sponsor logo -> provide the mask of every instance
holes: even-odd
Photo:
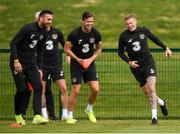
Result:
[[[83,39],[79,39],[78,42],[78,44],[81,44],[82,40]]]
[[[132,39],[130,39],[129,38],[128,43],[132,42]]]

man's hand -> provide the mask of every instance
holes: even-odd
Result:
[[[137,63],[139,62],[135,61],[129,61],[129,63],[130,67],[135,68],[139,67],[139,65]]]
[[[172,51],[168,48],[166,48],[165,55],[167,57],[171,57],[172,55]]]
[[[82,61],[81,59],[81,64],[86,71],[92,62],[90,59],[83,59]]]
[[[22,72],[22,68],[21,64],[18,60],[14,60],[14,68],[17,73],[21,73]]]

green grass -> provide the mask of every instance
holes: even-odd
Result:
[[[159,120],[159,125],[155,126],[150,125],[150,120],[98,120],[97,124],[92,124],[90,121],[86,120],[78,120],[78,121],[75,125],[71,125],[61,121],[57,122],[49,123],[45,125],[34,125],[29,121],[26,126],[24,126],[20,128],[11,128],[10,126],[12,122],[13,121],[0,121],[0,132],[3,133],[11,133],[15,132],[18,133],[22,133],[26,132],[27,133],[179,133],[180,131],[180,125],[179,127],[180,121],[178,120]]]
[[[154,33],[170,47],[174,47],[178,48],[180,40],[179,36],[180,34],[180,28],[179,24],[180,20],[180,13],[179,15],[180,4],[179,0],[149,0],[145,3],[144,0],[133,0],[129,1],[125,0],[71,0],[39,0],[41,1],[33,0],[0,0],[0,30],[1,28],[0,34],[1,48],[9,48],[9,44],[12,38],[22,25],[33,21],[35,12],[46,8],[50,9],[54,11],[54,26],[61,29],[64,34],[66,39],[68,33],[81,24],[81,15],[83,11],[88,10],[94,13],[95,17],[95,26],[101,31],[103,40],[103,48],[117,48],[117,44],[120,32],[126,29],[125,28],[123,22],[123,16],[130,13],[137,15],[138,19],[139,25],[144,25],[150,28],[152,31]],[[155,47],[151,42],[151,47]]]

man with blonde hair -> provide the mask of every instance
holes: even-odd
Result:
[[[144,93],[149,99],[151,107],[152,117],[152,124],[157,124],[157,103],[159,103],[162,111],[163,115],[167,116],[168,114],[168,110],[167,110],[165,101],[161,99],[157,96],[156,89],[156,79],[157,73],[156,69],[155,62],[150,52],[147,41],[147,38],[151,39],[154,43],[161,47],[165,50],[165,55],[170,57],[172,53],[170,49],[157,38],[148,28],[144,27],[139,27],[137,24],[137,20],[135,16],[133,15],[128,15],[124,17],[124,21],[125,25],[128,29],[126,30],[120,34],[118,48],[118,53],[121,59],[128,63],[130,67],[131,71],[136,79],[139,83],[142,88]],[[125,49],[126,49],[128,56],[125,53]]]

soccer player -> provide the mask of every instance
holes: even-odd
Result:
[[[65,43],[63,35],[61,31],[53,27],[52,26],[52,22],[48,25],[47,30],[48,30],[47,37],[45,41],[42,58],[42,71],[43,75],[42,79],[43,87],[42,97],[45,96],[46,84],[46,82],[50,76],[52,77],[53,81],[55,81],[61,93],[62,112],[62,116],[61,118],[62,120],[66,120],[67,118],[67,111],[68,99],[68,95],[66,83],[63,70],[62,69],[62,65],[61,67],[59,56],[58,45],[60,42],[63,48]],[[41,100],[45,101],[46,100],[46,96],[44,99]],[[44,107],[46,106],[44,102],[43,108]]]
[[[51,77],[49,76],[47,81],[46,82],[46,92],[45,90],[46,106],[48,107],[45,107],[45,106],[41,108],[41,112],[43,117],[46,121],[47,122],[48,122],[50,118],[51,121],[56,121],[57,119],[57,117],[55,115],[54,106],[54,102],[51,86]],[[22,107],[22,115],[25,120],[26,116],[26,113],[28,106],[30,100],[31,92],[33,89],[31,83],[26,80],[26,77],[25,80],[27,82],[26,86],[24,90],[26,91],[24,95],[25,96],[27,96],[22,99],[24,99],[24,103],[25,105],[26,106]],[[39,18],[39,15],[41,11],[39,11],[35,13],[35,17],[34,21],[37,22]],[[48,120],[48,116],[49,114],[49,118]],[[47,113],[48,110],[48,115]]]
[[[34,90],[33,101],[33,107],[34,113],[33,124],[42,124],[46,121],[42,118],[41,113],[41,104],[42,84],[40,78],[40,74],[38,71],[36,57],[36,53],[39,58],[37,59],[41,59],[41,54],[43,46],[41,46],[43,43],[47,33],[46,28],[51,22],[53,18],[52,13],[53,15],[52,11],[48,10],[44,10],[40,13],[38,22],[34,22],[26,25],[22,27],[16,35],[11,42],[10,47],[11,52],[10,59],[10,66],[15,83],[17,88],[15,96],[15,118],[17,123],[23,125],[25,125],[25,121],[22,116],[22,106],[24,106],[23,97],[24,92],[23,91],[26,85],[25,78],[31,83]]]
[[[89,12],[84,12],[82,15],[82,26],[79,27],[72,31],[68,36],[64,49],[67,54],[71,57],[70,65],[70,69],[72,86],[72,90],[69,98],[68,109],[68,117],[66,122],[70,124],[74,124],[77,122],[76,121],[73,117],[73,110],[75,106],[79,92],[80,92],[82,79],[83,78],[85,83],[86,81],[89,86],[90,90],[90,94],[89,94],[87,107],[85,111],[88,116],[90,121],[94,123],[98,122],[97,121],[95,115],[94,117],[93,109],[93,105],[95,101],[99,91],[99,87],[98,76],[96,72],[95,60],[101,52],[102,51],[101,44],[102,42],[100,33],[94,28],[93,27],[94,19],[93,15]],[[93,49],[95,45],[95,52]]]
[[[54,102],[51,86],[51,75],[49,75],[47,80],[46,83],[45,96],[42,95],[42,100],[44,100],[42,104],[42,106],[41,110],[43,118],[45,118],[46,121],[49,121],[49,119],[52,121],[56,121],[57,119],[56,115],[55,117],[54,106]],[[35,13],[35,20],[33,21],[37,22],[39,18],[39,15],[41,11],[39,11]],[[48,116],[49,114],[49,118],[48,120]],[[48,110],[48,115],[47,113]],[[50,27],[49,25],[48,27]]]
[[[171,50],[158,39],[149,29],[145,27],[141,27],[137,25],[137,20],[135,16],[133,15],[128,15],[124,17],[124,21],[125,25],[128,29],[126,30],[120,34],[118,48],[118,53],[121,59],[128,63],[133,74],[135,78],[139,83],[142,88],[144,93],[149,99],[152,111],[152,124],[157,124],[157,103],[159,103],[162,111],[163,115],[167,116],[168,112],[165,101],[159,98],[156,93],[156,69],[155,62],[150,52],[147,41],[147,38],[151,39],[154,43],[161,47],[165,50],[165,55],[167,56],[171,56],[172,54]],[[124,53],[125,49],[126,49],[128,56]]]

